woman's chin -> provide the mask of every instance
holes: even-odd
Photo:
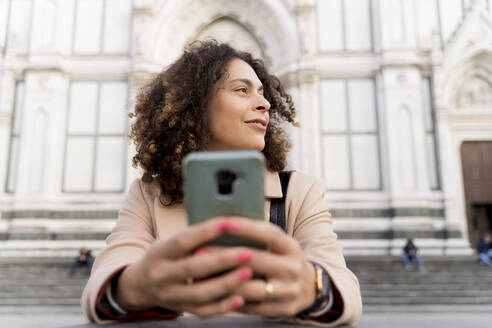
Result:
[[[257,143],[253,145],[252,144],[249,148],[248,146],[248,150],[255,150],[260,152],[264,150],[265,144],[263,143]]]

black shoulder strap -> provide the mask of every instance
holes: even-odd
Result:
[[[282,171],[278,173],[280,179],[282,191],[282,198],[277,198],[271,199],[270,206],[270,222],[277,225],[285,231],[286,231],[286,223],[285,204],[286,194],[292,171]]]

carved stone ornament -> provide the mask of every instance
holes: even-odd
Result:
[[[458,106],[465,108],[492,108],[492,83],[479,76],[475,76],[465,83],[459,91],[458,98]]]
[[[239,39],[234,42],[244,41],[246,43],[241,48],[262,49],[263,59],[275,66],[280,66],[285,58],[289,48],[284,37],[284,32],[278,23],[279,17],[261,0],[237,0],[233,1],[225,0],[204,1],[200,0],[189,0],[179,4],[181,8],[176,9],[174,15],[169,16],[164,12],[159,13],[151,43],[155,46],[149,57],[161,64],[168,64],[178,57],[186,44],[204,36],[204,34],[217,34],[230,40]],[[225,26],[233,28],[233,32],[225,32]],[[166,20],[160,19],[168,16]],[[232,24],[231,20],[236,22]]]
[[[221,42],[227,43],[238,50],[250,52],[255,57],[260,58],[264,58],[263,50],[257,39],[255,37],[247,28],[232,18],[222,17],[207,26],[197,35],[196,40],[205,40],[213,38]]]

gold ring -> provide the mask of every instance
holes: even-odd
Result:
[[[265,297],[264,301],[267,302],[271,301],[273,298],[274,291],[274,287],[273,284],[268,282],[265,286]]]

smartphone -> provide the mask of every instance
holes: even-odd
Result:
[[[188,154],[183,160],[184,202],[188,217],[188,221],[190,225],[199,223],[211,218],[221,216],[240,216],[264,222],[264,181],[265,159],[262,153],[255,151],[221,151],[219,152],[196,152]],[[244,246],[265,249],[265,246],[251,240],[226,234],[206,245],[231,246]]]

